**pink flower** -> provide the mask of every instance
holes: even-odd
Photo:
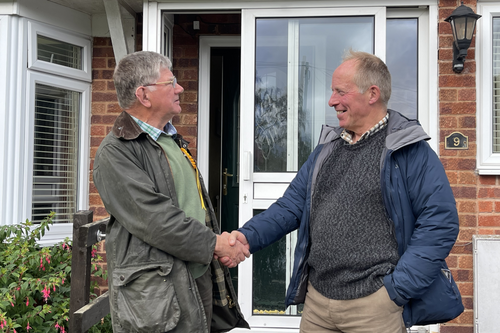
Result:
[[[26,301],[26,306],[29,306],[29,299],[27,296]]]
[[[14,306],[13,302],[12,301],[11,304],[13,308]]]
[[[30,327],[29,322],[28,320],[27,330],[31,329],[33,327]]]
[[[6,322],[7,321],[3,320],[1,321],[0,322],[0,328],[3,329],[4,327],[4,322],[6,326]]]
[[[55,284],[53,287],[53,290],[55,293],[56,289]]]
[[[44,286],[44,290],[42,291],[43,297],[46,303],[50,295],[50,289],[47,289],[47,286]]]

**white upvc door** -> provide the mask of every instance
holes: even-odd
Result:
[[[241,47],[242,78],[241,82],[240,183],[239,220],[240,226],[270,205],[281,196],[317,143],[322,124],[338,125],[335,113],[328,105],[332,73],[341,62],[342,54],[350,48],[375,54],[394,68],[393,82],[399,82],[397,87],[393,86],[395,106],[402,107],[400,111],[413,118],[420,117],[426,130],[432,130],[438,123],[432,119],[436,101],[429,95],[429,87],[435,87],[436,73],[429,72],[436,66],[427,66],[434,58],[428,47],[428,41],[433,40],[429,34],[429,9],[409,10],[388,10],[384,7],[253,9],[242,10]],[[293,268],[294,250],[297,238],[295,231],[267,248],[258,252],[239,266],[238,282],[239,302],[245,317],[255,332],[298,332],[302,306],[284,307],[284,299]],[[393,52],[394,48],[413,54],[406,64],[396,57],[389,63],[385,53]],[[426,332],[434,332],[438,327],[425,327]],[[400,39],[402,43],[394,43],[390,38]],[[402,31],[389,33],[388,28]],[[410,71],[403,70],[413,67]]]
[[[327,103],[331,93],[331,74],[340,63],[344,51],[350,48],[375,54],[385,61],[386,45],[386,9],[382,7],[363,7],[359,8],[255,9],[242,11],[241,55],[242,59],[241,106],[241,169],[239,219],[241,225],[257,213],[269,207],[284,191],[316,144],[322,123],[336,124],[335,114]],[[239,302],[246,319],[254,329],[269,331],[288,329],[295,331],[299,327],[301,307],[284,308],[284,297],[291,275],[296,237],[295,231],[270,247],[257,253],[239,266]]]

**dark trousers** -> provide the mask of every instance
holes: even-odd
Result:
[[[211,327],[213,303],[212,287],[213,289],[212,280],[211,267],[209,266],[206,272],[200,277],[195,280],[202,300],[209,330]]]

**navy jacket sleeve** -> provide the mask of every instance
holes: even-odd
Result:
[[[449,254],[456,240],[459,229],[458,217],[455,200],[447,177],[442,164],[437,156],[427,143],[422,141],[394,153],[390,165],[390,183],[388,191],[390,206],[388,210],[394,222],[400,248],[401,257],[393,273],[386,276],[384,282],[390,296],[399,305],[403,305],[413,298],[420,298],[438,276],[445,265],[445,259]]]
[[[317,148],[309,157],[290,184],[283,196],[274,203],[265,211],[255,216],[246,223],[243,227],[239,229],[245,236],[250,245],[250,252],[253,253],[277,241],[287,234],[299,228],[308,193],[308,184],[314,165],[316,153],[319,148]]]

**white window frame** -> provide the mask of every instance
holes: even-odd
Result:
[[[25,131],[25,140],[27,148],[25,158],[26,163],[25,198],[26,207],[24,207],[26,216],[31,216],[32,206],[33,178],[34,130],[33,132],[34,124],[35,102],[34,97],[36,84],[42,84],[53,87],[75,91],[81,93],[81,98],[80,113],[77,122],[79,127],[78,146],[78,161],[77,194],[76,211],[88,208],[88,173],[90,165],[89,151],[90,133],[89,128],[90,124],[88,113],[84,110],[90,110],[90,84],[74,80],[32,71],[28,71],[27,78],[27,83],[26,96],[29,96],[26,109],[26,125],[28,130]],[[39,243],[45,245],[52,245],[62,240],[66,237],[72,238],[72,223],[54,223],[46,234]]]
[[[492,21],[493,17],[500,17],[500,2],[486,3],[482,3],[478,2],[477,11],[482,17],[478,20],[476,32],[476,42],[475,53],[476,51],[477,81],[476,116],[477,120],[477,170],[480,175],[500,175],[500,153],[494,153],[492,145],[493,139],[492,123],[493,111],[492,101],[493,97],[492,76]]]
[[[48,25],[32,21],[28,21],[28,68],[30,69],[53,74],[56,73],[65,77],[91,82],[92,81],[91,64],[91,40],[87,38],[84,38],[76,34],[69,34],[57,28],[48,26]],[[77,69],[39,60],[37,58],[38,51],[37,36],[39,35],[44,36],[52,39],[78,46],[82,48],[82,69]]]
[[[2,160],[0,182],[0,210],[4,213],[0,225],[19,223],[31,218],[32,208],[33,173],[34,113],[35,102],[34,89],[36,83],[82,92],[80,116],[78,120],[79,128],[78,174],[77,182],[78,186],[76,210],[86,210],[89,206],[90,128],[91,83],[91,38],[55,27],[25,18],[11,15],[0,16],[0,36],[4,47],[0,48],[0,70],[5,74],[0,80],[0,102],[2,106],[0,128],[4,139],[0,148]],[[36,42],[38,34],[83,47],[83,70],[77,70],[37,60]],[[72,239],[72,223],[54,223],[39,243],[45,246],[52,245],[68,237]]]

